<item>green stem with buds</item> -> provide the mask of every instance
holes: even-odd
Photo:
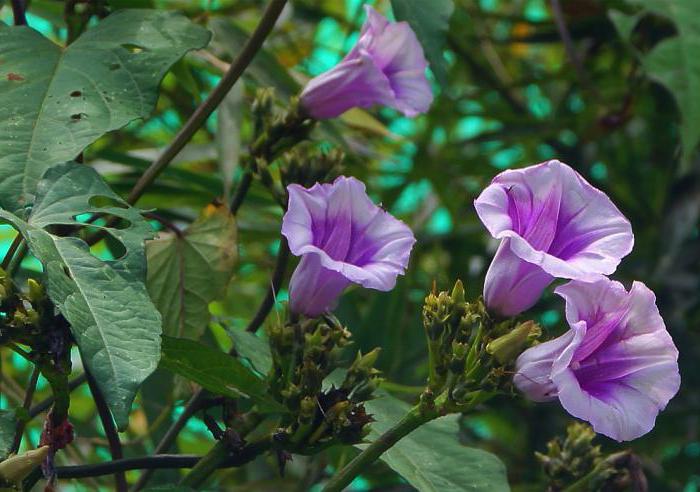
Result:
[[[329,481],[323,490],[325,492],[339,492],[352,482],[354,478],[367,469],[367,467],[376,461],[382,454],[393,446],[404,437],[422,425],[438,417],[438,412],[432,412],[428,413],[422,412],[419,406],[415,406],[393,427],[386,432],[364,450],[333,477]]]

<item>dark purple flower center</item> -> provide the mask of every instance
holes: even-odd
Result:
[[[588,209],[589,202],[575,208],[567,202],[566,197],[558,187],[553,187],[549,194],[543,198],[536,198],[530,189],[515,185],[507,189],[508,199],[508,214],[511,219],[513,231],[522,237],[535,249],[566,261],[585,250],[593,243],[606,236],[610,232],[606,227],[601,227],[591,230],[582,230],[575,220]]]
[[[378,242],[367,234],[368,227],[372,224],[372,219],[366,224],[360,225],[353,221],[349,213],[333,217],[326,216],[321,220],[313,220],[312,226],[313,236],[313,244],[324,251],[331,259],[362,267],[369,263],[381,246]]]

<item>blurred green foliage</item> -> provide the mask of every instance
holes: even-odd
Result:
[[[422,300],[433,284],[444,289],[461,277],[471,298],[480,295],[485,270],[496,247],[475,216],[471,202],[498,171],[558,157],[607,193],[632,222],[637,244],[615,276],[626,284],[641,279],[656,292],[661,313],[679,349],[683,386],[648,436],[623,446],[599,436],[604,451],[630,448],[641,457],[652,491],[696,491],[700,486],[700,231],[700,158],[696,150],[700,93],[698,8],[694,0],[635,1],[455,0],[444,47],[445,84],[433,79],[436,101],[428,114],[412,121],[384,108],[371,112],[355,111],[318,127],[313,138],[324,148],[339,147],[348,152],[344,171],[365,180],[373,198],[412,227],[419,239],[406,276],[389,294],[357,289],[346,293],[336,314],[352,331],[356,345],[364,351],[383,347],[379,363],[396,395],[409,400],[426,378],[426,347],[419,319]],[[256,87],[273,86],[282,107],[307,79],[335,65],[354,43],[363,19],[360,0],[296,0],[290,3],[277,27],[239,85],[138,204],[183,227],[194,221],[207,204],[229,193],[240,173],[237,160],[252,135],[250,107]],[[100,139],[83,156],[119,192],[125,194],[216,83],[260,17],[262,0],[109,0],[109,8],[140,7],[180,10],[215,33],[210,48],[189,55],[166,76],[154,115]],[[512,488],[517,491],[541,490],[543,476],[533,451],[545,451],[547,441],[564,432],[570,417],[556,404],[532,404],[520,399],[502,399],[459,421],[462,442],[496,453],[506,463]],[[239,262],[226,298],[209,306],[214,318],[202,342],[228,350],[232,343],[226,330],[241,330],[254,313],[269,284],[277,250],[281,212],[262,186],[255,183],[238,216]],[[157,372],[141,392],[127,432],[122,435],[128,457],[150,452],[193,391],[189,384]],[[314,460],[297,456],[281,479],[272,460],[260,459],[245,468],[221,473],[217,480],[224,491],[304,490],[319,476],[348,460],[347,451],[330,450]],[[84,385],[73,391],[70,413],[79,437],[59,458],[61,463],[84,463],[111,459],[90,393]],[[31,0],[28,18],[30,26],[61,44],[70,36],[62,1]],[[32,368],[16,354],[2,350],[2,409],[21,401]],[[379,462],[352,485],[355,490],[410,490],[395,473]],[[534,311],[550,337],[564,330],[562,303],[549,290]],[[192,419],[178,441],[180,453],[205,453],[212,440],[202,420]],[[110,490],[112,477],[66,482],[65,490]],[[28,443],[37,443],[41,425],[37,419],[27,427]],[[46,381],[40,378],[35,402],[49,395]],[[179,472],[157,473],[155,483],[172,481]],[[11,10],[7,4],[0,11],[0,19],[11,24]],[[38,265],[28,258],[21,273],[28,276]],[[2,228],[3,250],[8,247],[13,233]],[[375,1],[375,7],[390,14],[390,1]],[[277,299],[279,310],[285,298],[284,290]],[[559,18],[551,4],[562,5]]]

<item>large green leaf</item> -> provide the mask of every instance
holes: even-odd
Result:
[[[25,238],[32,252],[43,264],[50,297],[68,321],[84,362],[95,378],[119,427],[127,426],[130,407],[138,387],[157,366],[160,354],[161,318],[147,294],[145,284],[146,265],[143,242],[152,235],[151,229],[138,210],[129,206],[117,196],[91,167],[70,163],[50,168],[37,187],[37,200],[26,223],[7,211],[0,210],[0,218],[16,227]],[[76,237],[62,237],[50,232],[56,225],[80,226],[75,217],[85,214],[108,214],[129,221],[125,228],[107,228],[107,233],[123,245],[124,253],[119,259],[105,261],[93,256],[86,243]]]
[[[432,70],[441,85],[445,85],[447,77],[446,72],[446,63],[443,52],[450,19],[454,10],[454,0],[390,0],[397,21],[406,21],[410,24],[423,48]]]
[[[4,410],[0,409],[0,461],[4,460],[7,456],[11,448],[13,442],[16,423],[15,412],[10,410]]]
[[[161,367],[196,383],[213,393],[233,398],[248,398],[262,406],[265,410],[284,411],[282,406],[269,397],[267,393],[267,384],[252,371],[235,358],[229,355],[195,341],[164,336],[162,346]]]
[[[467,491],[500,492],[509,490],[505,467],[497,457],[485,451],[464,446],[458,442],[458,415],[450,415],[425,424],[404,438],[382,455],[383,461],[421,492],[458,492]],[[380,391],[380,397],[365,403],[368,412],[375,418],[368,440],[372,441],[399,421],[408,411],[410,407],[405,403]]]
[[[64,50],[29,27],[13,27],[0,30],[0,107],[4,108],[0,116],[0,207],[13,211],[31,202],[37,183],[48,167],[73,159],[90,144],[107,132],[120,128],[135,119],[148,116],[153,110],[158,97],[158,86],[169,67],[191,49],[203,48],[209,42],[209,32],[180,15],[168,12],[144,10],[126,10],[112,14]]]
[[[668,89],[675,99],[681,115],[682,170],[688,170],[692,154],[700,141],[700,66],[700,19],[697,0],[628,0],[632,3],[643,7],[645,11],[667,18],[676,25],[677,35],[663,40],[654,46],[651,51],[642,56],[643,65],[649,77]],[[628,34],[633,27],[632,21],[620,23],[620,18],[618,14],[616,24],[622,35]],[[638,15],[633,19],[638,19],[642,16]]]
[[[209,303],[224,296],[228,284],[232,276],[237,255],[235,220],[226,206],[209,205],[202,214],[187,230],[148,242],[146,248],[148,263],[148,291],[163,318],[163,333],[170,336],[198,339],[209,322],[210,316],[208,308]]]

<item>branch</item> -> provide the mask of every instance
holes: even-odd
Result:
[[[53,403],[55,399],[53,396],[51,396],[42,401],[33,407],[29,411],[29,417],[33,418],[50,408]],[[68,384],[68,392],[72,391],[82,384],[86,382],[87,379],[84,373],[71,380]]]
[[[40,373],[39,369],[35,366],[32,372],[29,383],[27,387],[23,404],[24,410],[28,410],[31,404],[36,388]],[[20,418],[17,423],[13,443],[10,449],[10,454],[17,454],[20,447],[26,423],[24,419]]]
[[[246,329],[247,332],[255,333],[263,323],[275,303],[276,297],[280,289],[286,270],[287,263],[289,258],[290,252],[286,237],[282,236],[279,249],[276,265],[271,279],[271,283],[267,293],[254,317],[249,323]]]
[[[71,466],[59,466],[55,468],[57,479],[72,479],[94,477],[126,472],[132,470],[147,470],[170,469],[193,468],[201,461],[202,457],[195,455],[183,455],[162,454],[142,457],[121,459],[95,464]],[[229,468],[242,466],[256,458],[261,449],[252,445],[245,448],[238,453],[229,457],[220,464],[219,468]],[[41,469],[37,467],[32,476],[25,481],[25,490],[30,490],[41,477]]]
[[[266,9],[257,27],[222,79],[209,96],[195,111],[171,143],[154,163],[148,168],[135,185],[130,194],[127,201],[131,204],[136,203],[146,190],[177,155],[205,122],[223,100],[233,86],[238,80],[261,48],[265,40],[273,28],[285,5],[287,0],[271,0]]]
[[[3,270],[7,270],[13,257],[23,241],[23,236],[19,233],[15,237],[3,259],[1,266]]]
[[[246,170],[241,179],[236,189],[230,205],[230,210],[233,215],[235,215],[242,204],[252,183],[253,179],[253,174],[251,170]]]
[[[567,27],[563,12],[559,0],[550,0],[550,4],[556,26],[565,48],[565,50],[570,62],[573,66],[581,85],[585,88],[589,88],[588,80],[580,58],[579,57],[574,45],[572,38]]]
[[[11,4],[12,4],[13,15],[14,19],[14,23],[16,26],[27,25],[25,13],[26,7],[25,0],[12,0]]]
[[[96,382],[91,374],[86,370],[87,381],[91,392],[94,398],[96,407],[109,444],[110,452],[113,460],[118,460],[123,458],[123,453],[121,443],[112,416],[101,392],[98,387]],[[119,471],[115,473],[115,490],[118,492],[127,492],[128,486],[125,475],[123,471]]]

